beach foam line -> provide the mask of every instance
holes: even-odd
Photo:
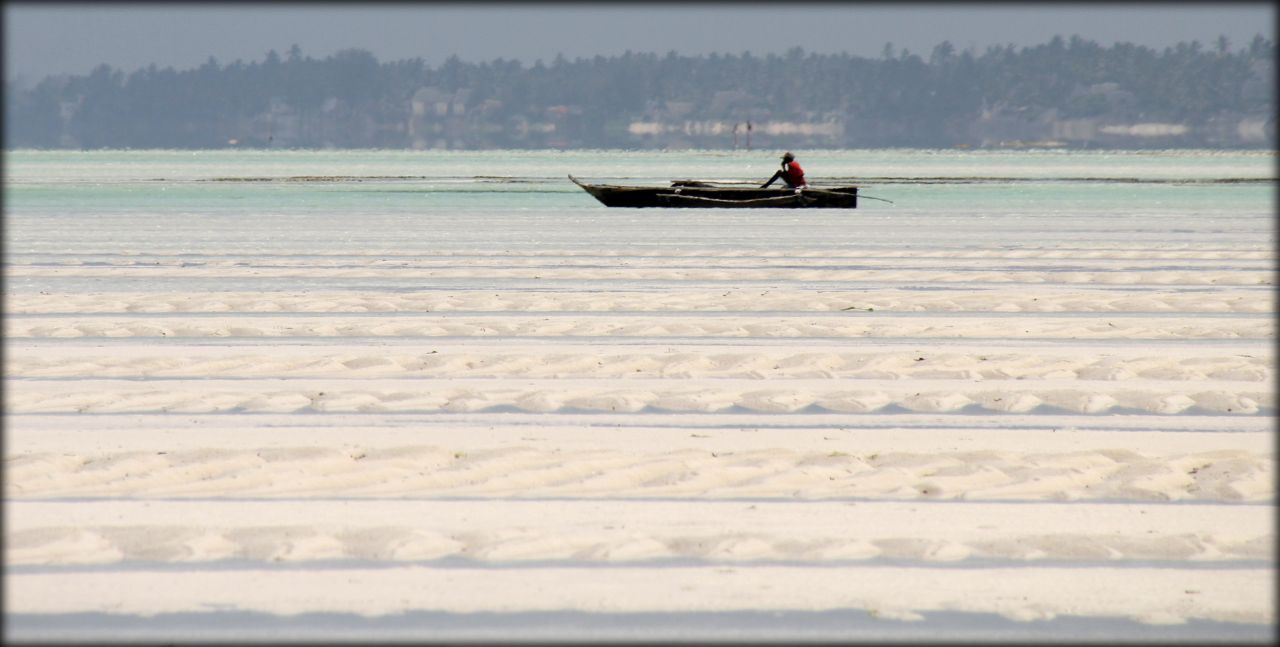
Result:
[[[494,565],[569,561],[579,565],[642,564],[673,560],[721,563],[805,562],[817,565],[875,561],[949,563],[1006,561],[1013,563],[1175,561],[1205,565],[1268,560],[1274,549],[1273,524],[1249,506],[1108,504],[1046,505],[974,503],[906,508],[892,503],[686,501],[682,503],[578,500],[558,503],[557,514],[549,518],[542,503],[507,499],[478,505],[465,501],[366,501],[355,507],[307,500],[31,502],[8,502],[5,557],[7,567],[138,563],[142,565],[236,562],[238,568],[257,563],[462,560]]]
[[[910,312],[1097,313],[1274,313],[1274,295],[1256,289],[1220,286],[1205,292],[1153,288],[1137,291],[1095,287],[1086,290],[1044,285],[1003,286],[999,291],[958,289],[936,291],[899,289],[871,286],[862,290],[846,290],[747,288],[731,285],[721,289],[691,289],[668,285],[659,290],[603,290],[596,287],[588,291],[434,290],[411,292],[151,292],[7,294],[4,302],[7,315],[110,314],[137,313],[389,313],[468,312],[666,312],[688,314],[719,312],[774,314],[793,312],[840,312],[855,316],[874,313]]]
[[[275,345],[268,349],[248,349],[237,346],[182,346],[159,352],[150,344],[132,345],[122,341],[109,347],[68,347],[53,340],[9,345],[3,373],[11,379],[102,378],[330,377],[517,378],[696,379],[709,378],[775,379],[814,378],[869,380],[935,379],[1003,381],[1052,379],[1120,381],[1143,380],[1273,382],[1276,359],[1268,348],[1256,353],[1225,353],[1220,349],[1172,348],[1156,356],[1145,350],[1107,349],[1096,354],[1082,352],[1081,347],[1012,349],[1007,347],[937,348],[916,347],[852,350],[844,345],[813,345],[798,349],[700,346],[641,348],[622,346],[557,344],[553,347],[510,345],[481,348],[450,344],[374,350],[364,345],[327,346]]]
[[[184,595],[175,595],[149,571],[7,574],[6,614],[105,613],[149,616],[162,613],[207,613],[211,609],[279,614],[342,613],[376,616],[422,610],[456,613],[579,610],[595,612],[665,612],[831,610],[861,611],[876,617],[918,621],[928,612],[994,613],[1018,621],[1046,620],[1061,616],[1130,619],[1149,624],[1181,624],[1193,619],[1258,624],[1275,623],[1273,569],[1015,567],[980,569],[862,566],[759,566],[748,568],[719,565],[655,570],[621,567],[516,569],[403,567],[330,570],[283,570],[277,569],[189,570],[161,576],[182,580]]]

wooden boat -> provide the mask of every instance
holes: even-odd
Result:
[[[570,174],[570,180],[607,206],[639,208],[653,207],[680,208],[839,208],[852,209],[857,207],[858,187],[850,186],[842,187],[793,189],[785,187],[764,189],[753,186],[725,186],[710,182],[689,180],[676,180],[668,187],[627,186],[583,183]]]

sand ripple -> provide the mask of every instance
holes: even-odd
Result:
[[[915,527],[928,512],[900,512],[884,504],[866,503],[854,506],[826,503],[803,503],[804,516],[782,511],[783,503],[688,503],[684,509],[654,517],[643,503],[620,501],[602,518],[603,504],[566,503],[561,519],[554,523],[537,515],[535,502],[493,502],[500,515],[491,513],[459,519],[475,506],[460,502],[414,504],[417,518],[434,522],[384,524],[260,522],[299,517],[296,504],[265,502],[246,503],[246,510],[221,526],[189,521],[210,504],[161,502],[129,514],[160,518],[160,512],[184,523],[125,525],[96,523],[109,509],[122,510],[117,504],[89,508],[89,518],[79,525],[16,528],[6,543],[6,563],[12,566],[94,564],[129,562],[197,564],[215,562],[412,562],[447,559],[493,564],[558,561],[623,564],[679,560],[705,562],[846,562],[911,561],[942,563],[978,560],[1042,563],[1093,561],[1134,562],[1186,560],[1225,564],[1267,559],[1274,549],[1271,531],[1248,508],[1220,511],[1206,505],[1175,509],[1136,505],[1118,511],[1115,506],[1079,504],[1075,514],[1049,516],[1035,513],[1035,531],[1013,532],[965,523],[952,515],[935,515],[929,527]],[[1180,520],[1189,514],[1208,515],[1225,530],[1217,532],[1196,531]],[[966,512],[983,518],[998,514],[1005,506],[973,503]],[[706,519],[726,519],[729,508],[740,515],[742,522],[709,524]],[[1078,527],[1078,519],[1087,514],[1094,520],[1088,531]]]
[[[383,380],[350,386],[341,382],[307,384],[298,379],[284,386],[273,380],[209,380],[197,392],[150,383],[97,381],[24,383],[11,388],[7,404],[11,413],[363,412],[404,413],[512,410],[535,411],[637,412],[642,411],[692,412],[745,411],[767,414],[802,411],[868,412],[886,409],[933,413],[985,412],[990,413],[1028,412],[1101,414],[1115,412],[1170,414],[1192,413],[1246,415],[1275,412],[1275,396],[1269,384],[1207,381],[1171,381],[1139,380],[1135,386],[1122,381],[1006,380],[992,384],[982,380],[871,380],[860,389],[851,381],[790,380],[792,387],[770,381],[768,387],[752,380],[724,379],[694,387],[680,386],[678,381],[629,379],[620,384],[578,380],[498,381]]]
[[[1192,290],[1144,286],[1143,290],[1023,285],[1001,291],[965,289],[930,291],[908,288],[886,288],[875,283],[856,290],[845,288],[815,289],[798,286],[786,290],[746,287],[731,282],[718,289],[692,289],[676,285],[660,291],[633,291],[595,286],[592,290],[514,291],[508,289],[393,292],[374,294],[363,292],[285,292],[273,291],[235,292],[151,292],[142,300],[134,293],[15,294],[5,297],[7,314],[84,314],[161,313],[347,313],[602,312],[615,313],[662,312],[686,315],[713,312],[785,313],[790,312],[848,312],[853,317],[860,313],[929,312],[1132,313],[1272,313],[1275,305],[1268,289],[1249,289],[1215,285],[1212,289]]]
[[[1275,459],[1268,417],[1275,414],[1274,250],[1205,243],[779,250],[675,244],[650,255],[621,249],[413,253],[395,249],[333,254],[204,255],[159,248],[133,254],[17,254],[5,267],[9,281],[73,288],[5,293],[5,540],[6,584],[20,613],[201,613],[213,608],[277,613],[441,611],[448,612],[859,609],[874,617],[912,621],[931,611],[969,611],[1028,621],[1064,616],[1125,618],[1157,624],[1205,620],[1273,624]],[[186,589],[156,585],[171,579],[178,568]]]
[[[274,498],[313,496],[370,497],[411,496],[629,498],[660,497],[731,498],[738,497],[1001,500],[1273,501],[1274,459],[1269,455],[1236,450],[1167,455],[1148,455],[1110,450],[1038,454],[969,452],[815,453],[776,448],[745,451],[676,452],[548,451],[531,445],[464,452],[437,446],[333,449],[306,447],[85,454],[71,452],[26,454],[6,463],[5,495],[24,499],[70,497],[109,498],[199,498],[230,495]]]

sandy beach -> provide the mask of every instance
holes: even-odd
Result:
[[[382,616],[407,613],[861,611],[887,622],[920,622],[937,611],[987,614],[1021,623],[1079,616],[1161,625],[1208,621],[1267,626],[1274,624],[1274,324],[1270,299],[1254,289],[1270,281],[1271,252],[1204,253],[1129,248],[1088,254],[1099,271],[1060,274],[1037,269],[1058,254],[1018,254],[1027,271],[999,270],[1011,254],[900,255],[879,270],[761,269],[746,256],[698,257],[681,270],[620,253],[575,269],[573,256],[429,259],[412,267],[340,269],[521,277],[532,271],[579,281],[625,273],[631,280],[728,281],[718,290],[362,293],[129,293],[17,295],[7,299],[6,557],[9,613],[154,615],[230,609],[280,615],[335,612]],[[800,280],[944,282],[947,291],[759,289],[735,285],[788,271]],[[120,267],[10,268],[11,278],[33,273],[335,272],[326,263],[262,270],[237,264],[143,269],[124,262]],[[1171,261],[1206,264],[1201,271],[1129,268]],[[889,268],[892,261],[933,265],[914,276]]]
[[[64,245],[65,230],[30,216],[5,267],[5,608],[8,637],[19,639],[673,639],[1269,639],[1275,632],[1275,250],[1264,220],[1217,225],[1193,212],[1170,219],[1133,215],[1137,235],[1113,236],[1110,216],[945,220],[929,210],[810,216],[713,216],[738,227],[725,242],[672,215],[625,216],[584,205],[538,235],[542,214],[508,216],[526,228],[488,245],[455,242],[481,217],[441,226],[443,245],[397,243],[385,227],[360,251],[354,228],[324,221],[309,236],[335,241],[322,249],[274,238],[297,224],[266,219],[253,240],[212,215],[172,232],[140,216],[121,242],[95,243],[121,230],[111,214]],[[776,232],[844,232],[845,238],[817,246]]]

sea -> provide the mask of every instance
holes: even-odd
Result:
[[[1276,158],[1274,151],[861,150],[795,151],[813,186],[857,184],[864,196],[856,210],[608,209],[570,181],[661,186],[675,179],[762,183],[777,167],[776,151],[665,151],[227,150],[6,151],[4,170],[4,252],[9,266],[122,264],[134,266],[212,263],[360,262],[432,255],[542,254],[589,255],[604,250],[636,254],[733,253],[783,254],[857,248],[905,251],[1154,245],[1166,248],[1212,241],[1223,248],[1275,240]],[[270,289],[411,290],[424,288],[419,278],[398,278],[390,270],[385,278],[234,277],[25,275],[6,280],[7,292],[239,290]],[[486,287],[482,279],[461,277],[433,280],[432,289]]]

